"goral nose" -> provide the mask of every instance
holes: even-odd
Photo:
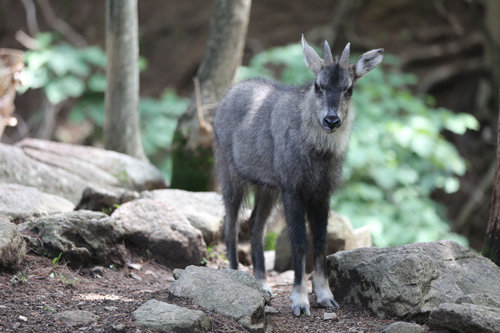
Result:
[[[329,115],[323,118],[323,124],[332,130],[339,127],[342,123],[340,119],[337,115]]]

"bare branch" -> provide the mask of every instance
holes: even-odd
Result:
[[[28,49],[33,50],[37,48],[38,46],[38,44],[36,40],[28,35],[24,32],[24,31],[20,30],[16,32],[15,37],[18,42]]]
[[[26,19],[29,33],[34,36],[38,34],[40,31],[38,25],[36,14],[36,6],[35,6],[33,1],[31,0],[21,0],[26,12]]]
[[[198,120],[200,125],[199,130],[207,133],[211,133],[213,132],[213,128],[210,123],[205,120],[204,117],[203,104],[202,106],[201,98],[200,85],[198,77],[194,77],[196,78],[193,78],[195,91],[195,99],[196,103],[197,113]]]
[[[65,38],[73,44],[78,47],[86,47],[87,43],[84,37],[77,32],[67,23],[61,19],[56,16],[48,0],[37,0],[39,6],[46,22],[53,28],[57,31],[61,33]]]

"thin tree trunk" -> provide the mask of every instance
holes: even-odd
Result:
[[[499,106],[499,116],[497,130],[497,146],[496,155],[495,178],[493,189],[489,220],[486,234],[486,238],[482,253],[485,257],[489,258],[498,265],[500,265],[500,104]]]
[[[212,129],[210,125],[213,119],[216,103],[220,101],[224,93],[233,82],[235,73],[242,60],[250,12],[251,0],[216,0],[214,6],[210,23],[210,29],[204,55],[197,73],[197,78],[199,82],[199,93],[198,104],[194,95],[190,105],[179,122],[174,140],[175,150],[173,154],[173,172],[172,187],[182,188],[190,190],[206,190],[209,186],[212,163],[211,163],[213,135]]]
[[[106,38],[107,68],[106,72],[107,82],[105,101],[106,115],[104,131],[105,148],[130,155],[140,159],[146,159],[141,142],[138,106],[139,94],[138,49],[138,23],[137,0],[106,0]]]

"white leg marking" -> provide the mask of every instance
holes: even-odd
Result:
[[[328,281],[324,272],[315,270],[312,274],[313,281],[313,285],[314,293],[316,294],[318,303],[326,307],[333,307],[337,308],[339,307],[334,298],[329,285]]]

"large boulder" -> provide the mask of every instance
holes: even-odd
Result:
[[[61,213],[45,217],[31,219],[17,226],[32,248],[39,253],[52,257],[56,257],[61,253],[64,260],[72,267],[78,267],[82,265],[96,264],[107,265],[112,264],[123,265],[128,255],[123,243],[124,230],[112,219],[104,213],[88,211],[75,211],[73,212]]]
[[[430,312],[429,321],[429,325],[431,329],[440,331],[443,330],[464,333],[500,333],[500,308],[491,306],[480,305],[464,303],[460,304],[448,303],[443,303]]]
[[[266,327],[265,308],[265,299],[261,291],[249,286],[241,281],[239,274],[234,274],[208,268],[192,266],[188,266],[186,269],[180,272],[176,271],[177,280],[173,282],[170,290],[175,296],[188,298],[196,304],[210,311],[213,311],[231,319],[236,321],[250,331],[260,332],[264,332]]]
[[[13,270],[18,269],[26,254],[26,245],[19,232],[18,232],[16,224],[10,222],[7,218],[0,216],[0,270]]]
[[[367,308],[380,317],[394,317],[424,321],[428,319],[429,313],[443,303],[454,303],[463,298],[475,301],[476,295],[486,291],[495,300],[500,300],[500,268],[491,261],[452,241],[437,241],[439,242],[418,243],[388,248],[364,248],[337,253],[327,257],[327,267],[330,285],[337,300],[353,303]]]
[[[167,187],[160,172],[150,164],[127,155],[92,147],[88,147],[33,139],[26,139],[14,146],[0,144],[0,182],[7,183],[13,183],[35,187],[44,192],[59,195],[77,204],[84,189],[89,186],[96,189],[112,191],[122,188],[138,191],[148,190]]]
[[[125,240],[128,246],[135,248],[140,253],[155,256],[158,261],[170,267],[179,268],[183,268],[189,265],[199,265],[206,256],[206,246],[200,231],[192,226],[187,219],[174,208],[164,202],[148,199],[139,199],[124,204],[114,211],[111,216],[125,231]]]
[[[357,243],[355,238],[353,228],[350,222],[346,217],[331,211],[328,221],[326,242],[327,248],[327,254],[332,254],[340,251],[353,249],[357,247]],[[279,272],[283,272],[288,270],[293,269],[293,261],[291,253],[291,246],[286,226],[280,233],[276,240],[276,253],[274,269]],[[308,254],[306,258],[306,271],[310,273],[313,269],[313,251],[308,251]],[[308,248],[312,250],[312,238],[308,229]]]
[[[55,195],[42,192],[35,188],[16,184],[0,184],[0,216],[3,215],[7,216],[11,221],[16,223],[23,222],[26,218],[33,217],[39,217],[60,212],[66,212],[71,211],[75,208],[73,203],[61,197]]]
[[[148,198],[165,202],[174,207],[184,215],[194,227],[201,231],[206,244],[210,244],[219,240],[221,235],[220,231],[224,215],[224,208],[221,195],[214,192],[191,192],[175,189],[164,189],[162,190],[146,191],[140,194],[142,198]]]
[[[154,330],[160,332],[191,332],[195,333],[200,332],[205,332],[209,331],[211,326],[209,318],[204,312],[197,310],[193,310],[175,305],[162,302],[152,299],[142,305],[132,313],[132,315],[138,326]]]

